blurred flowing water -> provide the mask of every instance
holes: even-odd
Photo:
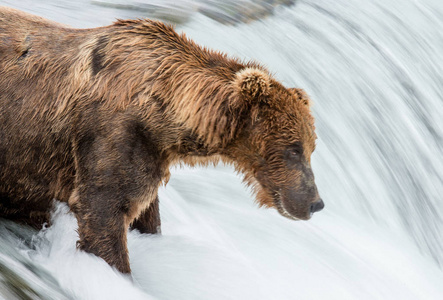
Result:
[[[129,247],[134,283],[115,272],[98,258],[75,250],[76,221],[64,205],[58,205],[54,217],[54,225],[37,233],[2,221],[0,228],[0,298],[13,299],[17,285],[29,283],[17,299],[178,299],[443,299],[443,160],[443,3],[439,0],[335,0],[299,0],[293,6],[277,5],[272,1],[239,1],[236,7],[223,5],[224,1],[57,1],[53,0],[25,1],[0,0],[0,4],[18,8],[77,27],[91,27],[109,24],[114,18],[158,17],[179,22],[177,29],[185,32],[197,42],[242,58],[262,61],[285,85],[305,88],[315,102],[314,111],[319,139],[313,162],[317,183],[327,208],[308,222],[296,222],[285,219],[272,210],[257,209],[250,192],[241,184],[241,177],[228,166],[205,169],[175,169],[170,183],[160,190],[163,236],[143,236],[133,232],[129,234]],[[258,22],[241,12],[259,6],[262,16]],[[230,22],[241,18],[243,22]],[[294,2],[277,1],[281,4]]]

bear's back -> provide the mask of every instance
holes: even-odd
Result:
[[[0,33],[9,32],[35,31],[39,29],[64,28],[68,26],[47,19],[18,10],[8,7],[0,6]]]
[[[10,60],[14,63],[30,50],[36,56],[42,56],[51,59],[58,59],[60,55],[73,54],[78,49],[80,45],[86,43],[93,38],[95,32],[99,32],[104,27],[91,29],[80,29],[72,28],[67,25],[55,22],[41,17],[4,6],[0,6],[0,57],[3,62]]]

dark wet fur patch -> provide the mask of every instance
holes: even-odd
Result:
[[[105,67],[103,62],[104,58],[103,49],[107,44],[108,42],[108,38],[104,36],[103,36],[98,39],[95,47],[92,51],[91,56],[91,66],[93,75],[95,75],[101,70]]]

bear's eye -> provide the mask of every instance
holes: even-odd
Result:
[[[287,160],[292,161],[298,161],[301,159],[302,155],[302,151],[301,147],[297,147],[292,147],[286,150],[285,157]]]
[[[293,159],[298,158],[299,158],[300,154],[301,153],[297,150],[289,150],[289,157]]]

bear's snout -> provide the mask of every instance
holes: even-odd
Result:
[[[281,214],[288,217],[293,219],[304,220],[309,220],[315,212],[321,211],[325,206],[323,201],[320,197],[317,190],[317,189],[314,183],[312,186],[302,188],[294,189],[281,190],[279,202],[277,199],[276,203],[277,208]]]

